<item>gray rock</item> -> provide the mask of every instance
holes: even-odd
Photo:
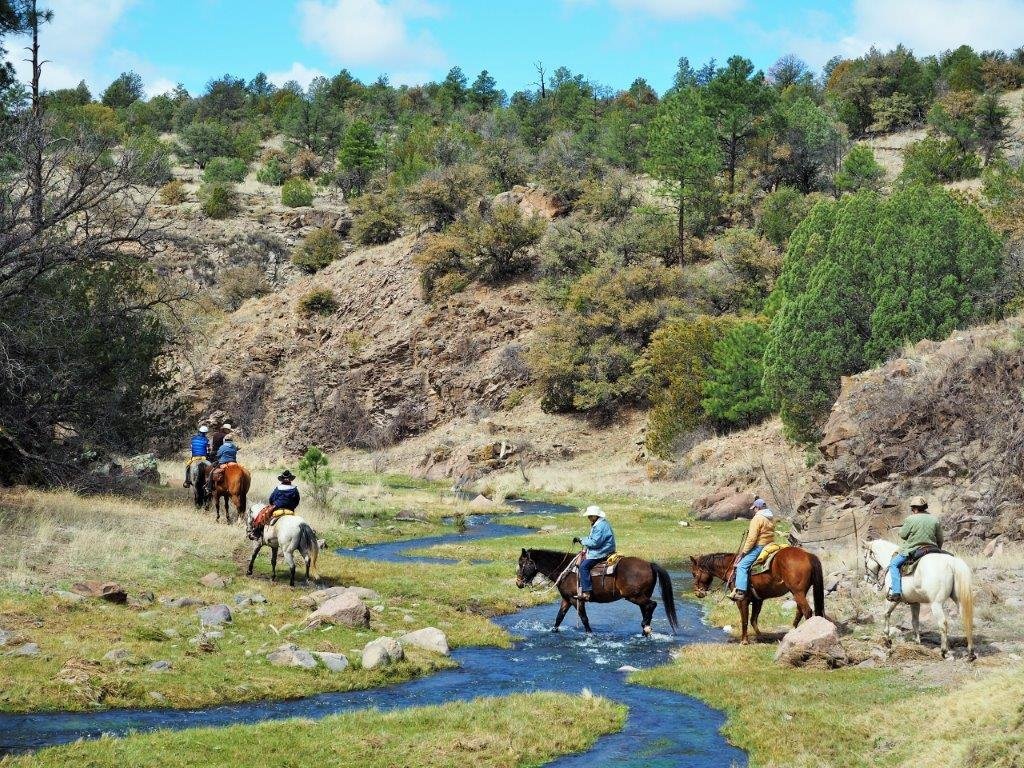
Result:
[[[197,598],[189,597],[175,597],[177,598],[161,597],[160,602],[164,605],[171,608],[182,608],[203,606],[208,605],[206,601]]]
[[[402,646],[412,646],[443,655],[450,655],[450,649],[447,637],[441,630],[433,627],[428,627],[402,635],[399,640]]]
[[[201,578],[199,581],[203,586],[210,588],[219,589],[226,588],[228,584],[228,579],[215,572],[210,572]]]
[[[35,643],[25,643],[13,651],[12,652],[13,655],[26,656],[34,656],[39,654],[40,652],[39,646]]]
[[[145,484],[159,485],[160,481],[160,477],[157,458],[151,453],[137,455],[129,458],[124,461],[122,469],[123,474],[130,476]]]
[[[216,604],[201,609],[197,611],[202,626],[208,626],[215,627],[232,621],[232,614],[230,608],[224,604]]]
[[[153,662],[146,667],[147,671],[154,672],[164,672],[169,671],[173,668],[171,662],[166,660],[158,660]]]
[[[365,600],[380,600],[379,594],[372,590],[360,587],[349,587],[337,586],[314,591],[304,596],[297,601],[301,605],[313,608],[318,608],[328,601],[336,597],[346,594],[351,594]]]
[[[794,611],[797,606],[795,600],[789,599],[784,601],[781,605],[781,609],[785,611]]]
[[[639,669],[631,665],[623,665],[616,670],[619,672],[623,672],[628,673],[640,671]]]
[[[3,646],[7,644],[13,636],[11,632],[4,630],[0,629],[0,646]]]
[[[267,598],[263,594],[258,592],[254,592],[249,594],[249,598],[252,603],[257,604],[263,604],[267,603]]]
[[[234,597],[234,602],[237,607],[242,608],[250,606],[252,602],[248,595],[241,594],[236,594]]]
[[[809,663],[820,663],[831,668],[847,665],[849,661],[847,654],[840,641],[836,626],[824,617],[815,616],[788,632],[783,638],[775,655],[775,661],[788,666],[803,666]]]
[[[64,590],[54,590],[52,594],[61,602],[67,604],[75,604],[83,602],[86,598],[84,596],[76,593]]]
[[[178,630],[174,628],[166,628],[161,630],[163,635],[167,638],[172,639],[180,637],[180,634]]]
[[[130,652],[126,649],[122,648],[117,648],[109,651],[103,656],[103,660],[105,661],[117,663],[127,661],[131,656]]]
[[[343,654],[324,652],[314,652],[313,655],[320,660],[326,668],[333,672],[338,672],[343,671],[349,667],[349,659]]]
[[[282,645],[276,650],[268,654],[266,658],[272,664],[278,666],[290,666],[311,669],[316,667],[317,663],[313,655],[293,644],[286,643]]]
[[[368,627],[370,614],[368,609],[359,597],[349,591],[325,601],[319,608],[308,616],[306,622],[307,627],[313,627],[325,624],[337,624],[350,627]]]
[[[362,652],[362,668],[370,670],[404,659],[404,652],[400,643],[392,637],[381,637],[366,644]]]

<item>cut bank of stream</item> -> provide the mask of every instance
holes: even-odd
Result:
[[[555,604],[535,606],[493,620],[520,639],[512,648],[465,647],[452,652],[460,667],[408,682],[366,690],[320,694],[299,699],[237,703],[197,709],[125,709],[84,712],[0,714],[0,754],[27,751],[107,734],[116,735],[166,728],[212,727],[294,717],[315,718],[372,706],[384,710],[441,704],[454,700],[539,691],[579,693],[584,689],[630,707],[624,730],[603,737],[587,752],[556,759],[547,765],[562,768],[614,764],[620,768],[702,767],[746,765],[746,754],[727,743],[719,732],[725,716],[694,699],[674,692],[626,683],[622,665],[645,669],[668,662],[670,650],[680,643],[718,641],[722,635],[702,622],[699,605],[678,600],[679,636],[671,636],[661,605],[654,615],[654,636],[645,639],[639,632],[640,609],[627,601],[587,607],[595,634],[585,635],[569,613],[560,633],[551,633]],[[442,544],[529,533],[532,529],[494,521],[497,516],[479,515],[468,518],[465,532],[384,543],[337,551],[341,555],[386,562],[449,563],[453,560],[406,555],[406,551]],[[568,513],[573,508],[539,502],[513,502],[517,512],[502,516]],[[678,574],[672,576],[677,596],[684,588]]]

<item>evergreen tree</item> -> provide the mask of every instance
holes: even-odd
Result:
[[[1011,129],[1010,110],[1001,104],[999,92],[988,92],[979,97],[974,109],[975,127],[979,145],[985,165],[989,164],[993,156],[1003,145],[1009,137]]]
[[[473,83],[469,91],[468,98],[469,102],[479,111],[487,111],[501,104],[504,99],[504,94],[497,89],[495,79],[489,74],[487,70],[483,70]]]
[[[877,189],[884,174],[884,169],[876,160],[872,150],[868,145],[858,144],[852,148],[845,158],[841,169],[836,175],[834,181],[837,190],[854,192],[866,189]]]
[[[465,102],[467,93],[467,79],[460,67],[456,66],[451,68],[439,88],[439,94],[442,101],[456,108],[460,106]]]
[[[763,373],[763,359],[768,337],[764,325],[758,322],[748,321],[738,324],[727,330],[714,344],[703,390],[702,408],[705,415],[719,426],[728,427],[743,427],[759,422],[768,416],[772,410],[771,400],[764,392],[762,385]]]
[[[650,129],[648,169],[651,175],[659,181],[661,194],[672,200],[676,210],[679,257],[680,266],[686,259],[687,217],[688,208],[713,182],[715,174],[719,168],[721,157],[712,122],[706,115],[700,94],[696,89],[690,88],[670,95],[662,101]]]
[[[749,60],[739,56],[731,56],[726,67],[718,70],[708,86],[706,100],[709,112],[714,122],[722,148],[727,176],[727,189],[730,194],[734,193],[736,168],[745,154],[748,140],[754,135],[756,120],[770,105],[772,91],[766,86],[762,72],[754,72],[754,66]]]
[[[114,108],[125,108],[135,101],[143,98],[144,94],[143,82],[141,76],[131,70],[118,76],[105,90],[101,97],[102,104]]]
[[[352,123],[345,133],[338,156],[338,167],[348,175],[348,187],[360,193],[380,163],[382,152],[377,143],[373,130],[369,124],[360,119]]]

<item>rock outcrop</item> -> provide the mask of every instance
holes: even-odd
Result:
[[[369,627],[370,611],[356,594],[347,591],[325,601],[319,608],[308,616],[306,622],[306,627],[315,627],[324,624],[337,624],[350,627]]]
[[[447,637],[442,630],[432,627],[428,627],[399,636],[399,641],[402,646],[412,646],[443,655],[450,655],[450,649]]]
[[[780,643],[775,656],[775,662],[790,666],[802,666],[809,665],[833,668],[849,664],[849,659],[845,650],[840,641],[837,628],[832,622],[823,617],[815,616],[805,621],[798,627],[787,632]]]

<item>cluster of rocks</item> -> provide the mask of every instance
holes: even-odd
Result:
[[[823,460],[817,465],[807,489],[797,505],[794,519],[796,539],[808,544],[850,541],[852,536],[885,535],[904,518],[908,496],[921,494],[928,499],[930,508],[941,515],[948,538],[977,546],[995,538],[1024,540],[1024,483],[1024,350],[1012,340],[1022,327],[1019,320],[969,330],[942,342],[920,341],[909,354],[865,373],[843,379],[840,395],[824,428],[819,450]]]
[[[706,521],[723,521],[743,518],[748,520],[753,514],[751,507],[756,498],[754,493],[747,491],[742,491],[732,488],[724,488],[699,498],[693,502],[693,511],[696,519]]]
[[[150,452],[118,460],[107,460],[92,467],[88,473],[77,482],[81,490],[92,493],[111,492],[122,494],[138,494],[148,485],[159,485],[160,479],[157,457]]]

